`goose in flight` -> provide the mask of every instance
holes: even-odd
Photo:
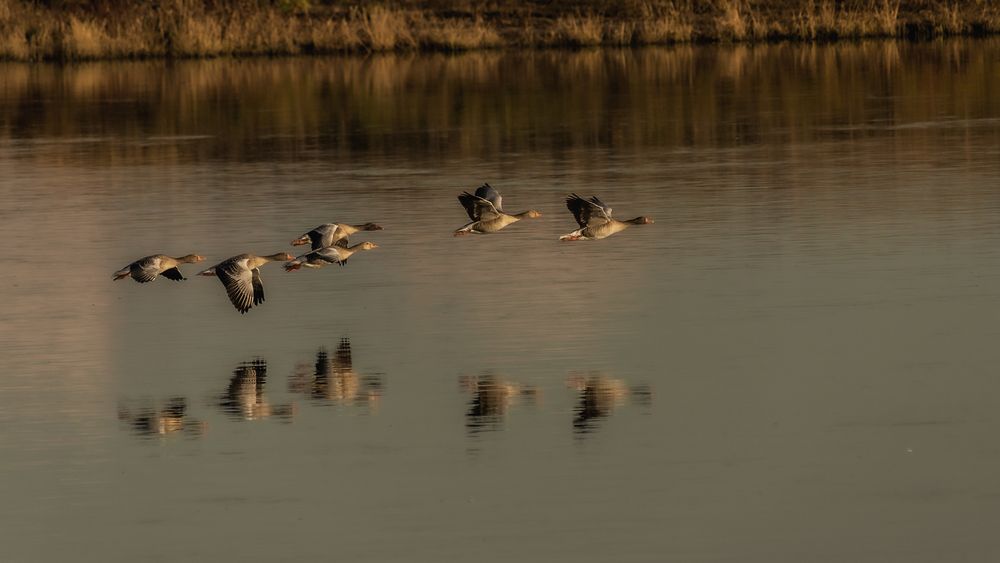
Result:
[[[374,243],[366,241],[349,247],[343,246],[332,246],[321,248],[299,256],[290,261],[285,264],[285,270],[290,272],[298,270],[304,267],[309,268],[320,268],[330,264],[345,265],[348,258],[358,251],[364,251],[373,249],[379,247]]]
[[[593,195],[588,201],[574,193],[567,197],[566,202],[567,207],[574,216],[580,227],[579,229],[568,234],[561,236],[559,240],[568,241],[602,239],[619,232],[633,225],[654,224],[653,219],[643,216],[624,221],[620,221],[612,218],[612,208]]]
[[[338,246],[346,246],[349,236],[361,231],[371,231],[384,230],[380,225],[371,222],[360,225],[354,225],[331,223],[322,224],[292,241],[292,246],[311,244],[312,250],[333,246],[339,242]]]
[[[117,281],[129,277],[140,283],[146,283],[152,281],[161,275],[166,278],[176,281],[186,280],[177,268],[178,264],[202,262],[205,258],[195,254],[191,254],[176,258],[160,254],[154,254],[136,260],[113,274],[113,279]]]
[[[292,256],[287,253],[283,252],[265,256],[259,256],[251,254],[241,254],[230,258],[198,274],[205,276],[217,276],[226,289],[226,292],[235,308],[242,314],[247,312],[252,306],[261,304],[265,299],[263,287],[259,268],[267,262],[293,260]]]
[[[470,218],[470,222],[455,231],[453,235],[458,236],[470,233],[479,234],[495,233],[509,225],[525,218],[538,218],[542,214],[534,209],[515,214],[508,214],[502,210],[502,197],[496,189],[486,183],[477,189],[474,195],[464,191],[458,198]]]

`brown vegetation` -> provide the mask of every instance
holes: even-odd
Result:
[[[165,0],[155,3],[120,0],[0,0],[0,57],[13,60],[177,57],[425,50],[453,51],[513,46],[530,47],[664,44],[693,41],[757,41],[790,39],[813,40],[872,37],[925,37],[943,35],[980,35],[1000,32],[1000,3],[983,0],[917,0],[903,3],[899,0],[667,0],[567,0],[560,2],[497,0],[481,4],[457,0],[404,0],[384,4],[345,0]]]
[[[842,139],[882,139],[903,149],[936,156],[935,147],[955,139],[956,130],[980,140],[968,143],[969,158],[978,162],[992,155],[974,152],[988,139],[1000,147],[994,92],[1000,91],[1000,38],[932,42],[868,41],[825,44],[736,44],[707,48],[684,45],[669,48],[481,51],[459,54],[300,57],[290,60],[129,61],[56,65],[0,64],[0,145],[7,147],[10,163],[25,162],[32,166],[94,166],[235,161],[302,162],[316,157],[337,169],[351,170],[353,161],[466,161],[501,162],[511,154],[552,155],[587,170],[595,153],[640,155],[650,162],[683,157],[691,149],[818,143]],[[939,160],[920,165],[953,167],[952,153],[941,151]],[[933,120],[936,126],[912,127]]]

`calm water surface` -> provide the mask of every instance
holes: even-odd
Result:
[[[6,254],[1,271],[0,345],[6,367],[0,377],[0,561],[457,561],[996,561],[1000,554],[995,524],[1000,516],[1000,394],[996,366],[1000,360],[1000,40],[981,41],[386,57],[44,66],[0,65],[0,232]],[[262,269],[268,301],[241,317],[216,280],[194,277],[184,282],[112,282],[110,273],[142,255],[201,253],[213,263],[239,252],[276,253],[307,229],[325,221],[380,222],[386,229],[355,238],[380,245],[342,268],[286,273],[276,264]],[[486,180],[502,190],[508,210],[539,209],[544,215],[493,236],[452,238],[466,217],[454,196]],[[601,195],[621,218],[647,214],[657,221],[599,242],[558,243],[575,225],[561,200],[570,192]]]

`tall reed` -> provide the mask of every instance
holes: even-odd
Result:
[[[440,0],[399,0],[402,4],[369,3],[358,0],[213,0],[161,0],[155,4],[128,0],[0,0],[0,58],[13,60],[178,57],[427,50],[455,51],[507,47],[584,47],[602,45],[641,45],[701,41],[743,42],[780,39],[821,40],[844,38],[1000,33],[1000,3],[977,0],[811,0],[805,3],[793,0],[630,0],[625,2],[575,0],[560,4],[532,4],[529,9],[514,0],[497,0],[487,11],[477,4],[448,3],[453,9],[439,11]]]

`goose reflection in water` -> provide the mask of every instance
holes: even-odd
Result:
[[[579,392],[579,401],[574,412],[573,424],[574,430],[580,433],[588,433],[596,430],[596,423],[601,419],[608,417],[614,410],[623,405],[629,400],[635,404],[648,406],[651,402],[651,390],[645,385],[630,387],[622,379],[612,378],[598,374],[592,374],[588,376],[578,375],[571,375],[566,382],[567,386]]]
[[[520,397],[531,403],[537,402],[539,392],[536,387],[523,385],[491,375],[478,376],[461,376],[458,381],[462,389],[472,395],[466,415],[466,427],[471,434],[499,429],[508,410]]]
[[[331,358],[324,347],[317,350],[315,363],[312,368],[306,363],[300,363],[289,380],[289,391],[306,394],[319,401],[342,405],[350,405],[374,409],[378,404],[383,394],[383,381],[381,375],[360,375],[353,369],[351,344],[349,338],[342,338],[337,349]]]
[[[266,361],[258,358],[252,361],[240,364],[234,371],[227,389],[219,398],[218,406],[227,414],[235,418],[245,420],[254,420],[272,417],[289,420],[296,414],[296,407],[294,403],[275,405],[270,404],[264,395],[266,380]]]
[[[144,437],[163,436],[179,433],[193,437],[201,436],[205,431],[207,427],[206,423],[187,417],[187,400],[183,397],[175,397],[167,400],[161,407],[145,407],[133,410],[126,407],[120,407],[118,413],[118,419],[129,426],[134,434]]]

